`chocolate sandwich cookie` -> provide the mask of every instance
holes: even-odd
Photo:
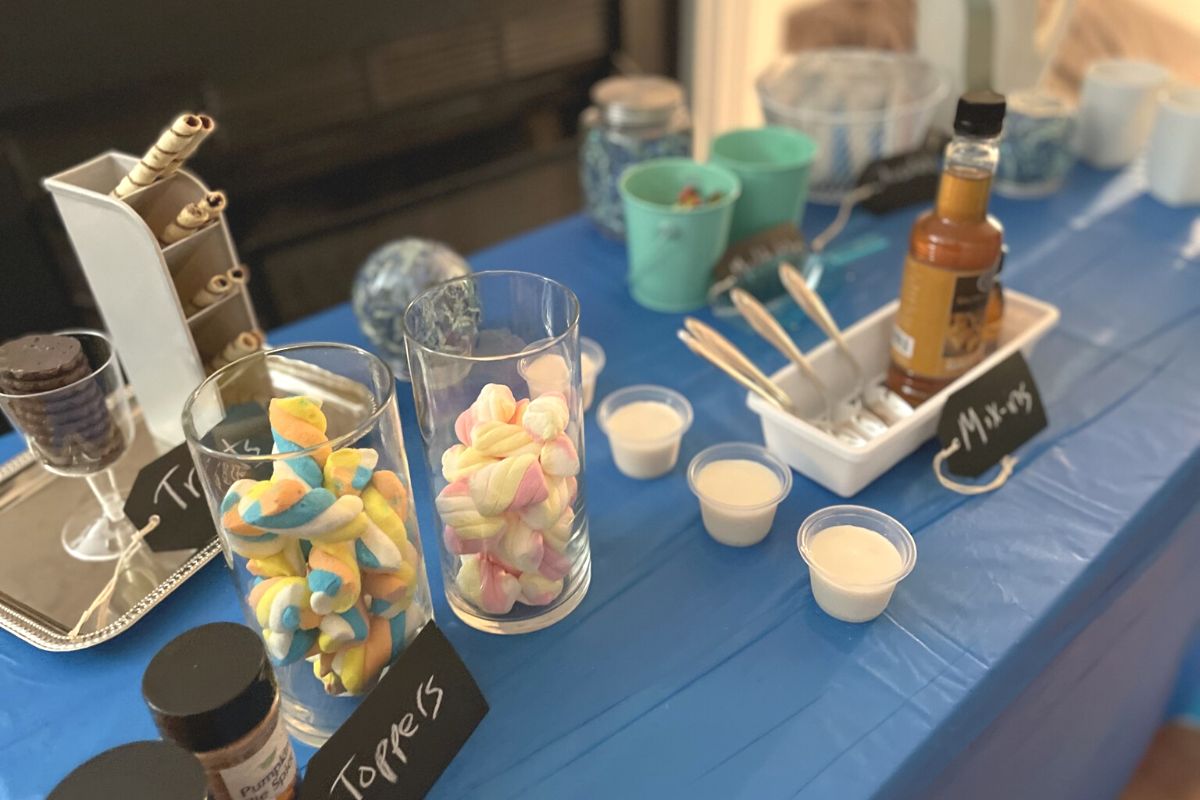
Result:
[[[93,371],[79,341],[71,337],[54,335],[33,335],[0,345],[0,391],[10,395],[30,395],[26,398],[13,398],[8,401],[6,410],[47,465],[64,469],[81,468],[97,469],[112,462],[124,451],[125,438],[108,409],[104,390],[98,379],[87,380]]]
[[[34,334],[8,342],[0,347],[0,380],[14,387],[13,393],[32,393],[33,389],[18,391],[15,387],[49,380],[60,377],[82,365],[86,366],[86,359],[79,341],[71,337],[58,335]]]

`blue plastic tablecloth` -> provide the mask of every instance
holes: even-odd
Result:
[[[931,475],[932,442],[885,475],[854,499],[905,521],[918,541],[919,561],[882,618],[866,626],[837,623],[816,609],[793,535],[806,514],[840,499],[800,477],[764,544],[741,551],[720,546],[705,535],[683,475],[689,457],[716,441],[762,439],[740,389],[688,353],[673,336],[681,317],[643,311],[625,293],[623,246],[603,239],[581,218],[569,218],[474,256],[474,268],[512,268],[545,273],[573,287],[582,301],[584,331],[608,350],[597,396],[634,382],[661,382],[690,396],[697,415],[673,474],[642,483],[618,475],[604,437],[589,417],[586,435],[593,578],[589,594],[572,616],[548,630],[515,638],[484,635],[459,624],[440,597],[441,575],[432,575],[438,620],[485,691],[493,709],[432,792],[438,798],[674,797],[851,798],[909,793],[947,766],[1178,538],[1200,530],[1182,523],[1196,509],[1200,456],[1200,220],[1195,210],[1168,210],[1144,194],[1138,173],[1103,174],[1080,168],[1062,193],[1043,201],[994,201],[1011,247],[1004,283],[1060,306],[1063,320],[1040,344],[1031,362],[1048,408],[1050,427],[1020,451],[1017,472],[1001,492],[969,499],[944,491]],[[77,763],[117,743],[155,735],[139,695],[140,673],[159,646],[186,628],[214,619],[241,619],[233,587],[220,563],[207,567],[126,634],[93,650],[55,655],[0,635],[0,800],[39,798]],[[846,326],[896,295],[912,210],[881,218],[857,213],[840,242],[882,233],[887,247],[848,265],[845,284],[828,298],[835,317]],[[365,343],[344,305],[271,334],[272,341],[331,340]],[[437,547],[410,395],[400,393],[426,552]],[[717,324],[769,371],[782,359],[741,326]],[[798,326],[795,335],[806,349],[820,341],[812,327]],[[815,231],[831,215],[813,210],[805,226]]]

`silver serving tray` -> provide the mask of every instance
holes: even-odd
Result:
[[[93,616],[76,637],[69,634],[77,621],[113,575],[116,561],[82,562],[68,555],[61,544],[61,529],[67,518],[89,504],[100,512],[84,480],[57,476],[44,469],[31,453],[26,452],[0,465],[0,627],[42,650],[61,652],[86,649],[123,633],[221,551],[216,537],[200,550],[175,550],[156,553],[144,548],[132,561],[102,621]],[[163,453],[150,435],[139,414],[135,413],[137,432],[128,452],[113,467],[122,490],[127,492],[140,468]]]

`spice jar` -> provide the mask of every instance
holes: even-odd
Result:
[[[190,800],[205,800],[208,796],[208,786],[203,768],[192,754],[169,742],[159,741],[141,741],[123,745],[101,753],[75,769],[51,791],[48,800]]]
[[[150,662],[143,677],[143,696],[162,735],[193,753],[204,768],[213,800],[289,800],[295,797],[298,780],[297,761],[285,728],[280,722],[278,689],[262,641],[248,628],[231,622],[211,623],[186,632],[163,647]]]
[[[682,86],[674,80],[656,76],[617,76],[600,81],[591,88],[592,105],[581,114],[580,172],[587,213],[601,231],[614,238],[623,239],[625,235],[624,215],[618,186],[622,173],[629,167],[650,159],[665,157],[690,157],[692,152],[692,128]]]

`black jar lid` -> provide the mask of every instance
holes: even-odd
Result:
[[[958,102],[954,124],[954,132],[961,134],[982,137],[992,137],[1000,134],[1006,110],[1006,100],[1004,96],[991,90],[973,90],[962,95]]]
[[[172,743],[163,741],[143,741],[127,744],[104,752],[74,769],[50,794],[48,800],[186,800],[203,800],[208,796],[206,774],[195,756]]]
[[[237,623],[219,622],[204,625],[188,631],[168,643],[152,659],[143,677],[142,690],[157,726],[164,736],[194,752],[205,752],[218,749],[236,742],[256,727],[270,712],[277,693],[276,682],[261,640],[248,628]]]

